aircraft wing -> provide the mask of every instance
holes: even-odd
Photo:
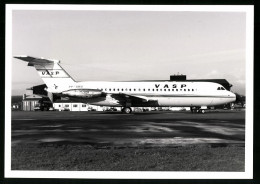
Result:
[[[125,93],[120,93],[121,98],[135,100],[139,101],[148,102],[149,100],[147,97],[139,95],[135,95],[131,94],[132,95]]]
[[[148,102],[149,100],[147,97],[138,95],[131,95],[125,94],[131,98],[136,98],[145,102]]]

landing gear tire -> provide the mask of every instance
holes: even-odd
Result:
[[[130,114],[132,111],[133,110],[129,107],[126,107],[122,109],[122,112],[126,114]]]

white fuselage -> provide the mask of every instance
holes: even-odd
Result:
[[[65,85],[59,90],[82,89],[95,89],[100,90],[107,95],[99,98],[89,99],[82,99],[85,103],[89,103],[94,105],[113,106],[122,106],[122,102],[113,96],[122,94],[137,97],[144,99],[140,104],[140,102],[136,103],[133,102],[131,106],[180,106],[184,107],[201,106],[212,106],[224,104],[232,102],[236,100],[236,96],[231,92],[224,89],[220,84],[209,82],[198,82],[176,81],[151,81],[147,82],[79,82],[69,85]]]

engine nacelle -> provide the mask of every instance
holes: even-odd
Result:
[[[72,90],[64,91],[61,93],[63,96],[73,97],[82,98],[93,98],[100,97],[102,96],[102,92],[101,90],[93,89],[70,89]]]

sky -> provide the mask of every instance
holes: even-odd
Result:
[[[187,79],[225,79],[233,85],[232,91],[245,95],[246,33],[246,14],[242,12],[179,12],[171,11],[167,12],[121,11],[90,11],[36,10],[14,10],[12,22],[12,55],[26,55],[60,60],[63,67],[76,81],[120,81],[143,80],[169,80],[170,75],[179,74],[187,75]],[[26,89],[35,85],[44,84],[33,67],[27,67],[26,63],[13,58],[12,63],[12,95],[22,95]]]

